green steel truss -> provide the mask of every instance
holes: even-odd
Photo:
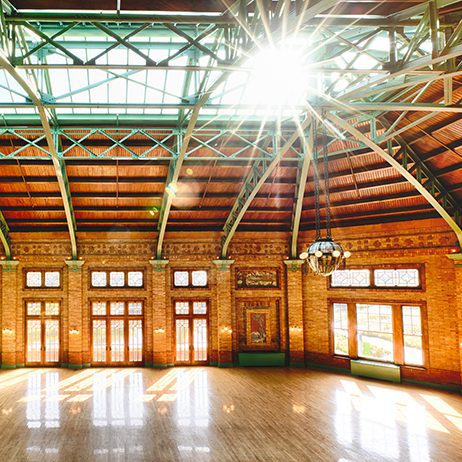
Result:
[[[459,113],[462,107],[454,95],[462,69],[462,15],[458,12],[442,15],[440,9],[457,2],[453,0],[427,1],[387,17],[369,16],[352,20],[335,14],[335,0],[279,2],[274,10],[267,9],[267,1],[241,1],[223,15],[76,14],[58,12],[18,12],[4,1],[0,25],[1,51],[5,72],[0,72],[0,107],[3,127],[0,131],[0,159],[50,159],[55,166],[67,211],[71,239],[75,239],[75,225],[64,163],[68,159],[116,159],[166,160],[171,168],[165,185],[178,181],[182,164],[189,161],[252,162],[255,178],[249,175],[225,225],[222,257],[226,257],[227,247],[251,198],[278,161],[296,162],[306,171],[306,141],[300,140],[294,120],[311,113],[316,118],[323,110],[338,129],[332,132],[332,143],[336,138],[347,139],[349,146],[330,155],[373,149],[391,143],[402,148],[393,150],[393,159],[403,168],[404,159],[413,158],[411,176],[438,202],[438,212],[447,211],[456,233],[461,223],[457,203],[415,153],[405,146],[406,130],[419,122],[397,128],[408,112],[424,112],[419,121],[429,120],[436,112]],[[261,47],[283,40],[286,32],[294,30],[311,45],[302,58],[308,78],[317,80],[307,100],[289,110],[282,108],[273,111],[247,104],[243,99],[246,78],[251,72],[251,57]],[[161,258],[163,236],[172,200],[164,193],[156,257]],[[297,194],[294,205],[292,257],[295,253],[302,195]],[[376,121],[389,111],[400,112],[399,119],[387,127]],[[436,93],[442,82],[445,92],[437,102],[424,100],[425,92]],[[8,242],[7,224],[2,227],[2,242]],[[363,134],[364,123],[370,127],[370,137]]]

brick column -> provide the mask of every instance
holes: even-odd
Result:
[[[68,367],[72,369],[79,369],[85,366],[87,367],[91,364],[85,364],[85,360],[83,356],[83,339],[85,334],[84,330],[83,311],[85,309],[83,301],[83,274],[82,267],[84,264],[84,260],[64,260],[68,268],[68,331],[63,333],[63,335],[68,335]]]
[[[159,368],[171,366],[171,359],[169,353],[170,348],[166,339],[172,339],[172,331],[171,326],[167,321],[167,312],[169,308],[167,301],[168,272],[166,268],[170,260],[156,260],[154,259],[149,261],[152,266],[152,290],[153,342],[153,350],[152,363],[147,365]]]
[[[462,390],[462,253],[455,253],[447,255],[454,263],[455,267],[455,271],[456,307],[458,318],[458,336],[459,358],[459,367],[461,386],[461,392]]]
[[[303,281],[302,266],[305,260],[285,260],[287,279],[287,308],[289,336],[289,343],[288,347],[289,353],[289,363],[291,366],[304,367],[304,332],[303,328],[304,324],[303,307]]]
[[[1,298],[2,302],[1,311],[1,367],[5,369],[11,369],[16,367],[17,360],[16,355],[16,339],[17,331],[23,327],[17,324],[17,312],[18,306],[17,285],[20,281],[17,269],[19,262],[16,260],[2,260],[0,263],[2,266],[2,291]]]
[[[231,280],[231,266],[235,260],[212,260],[216,267],[217,320],[218,354],[218,367],[233,367],[232,334],[232,313]]]

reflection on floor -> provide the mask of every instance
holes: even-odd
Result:
[[[460,395],[407,386],[389,384],[326,373],[294,369],[250,369],[176,368],[163,371],[129,368],[125,369],[90,369],[74,372],[63,369],[25,369],[0,372],[0,430],[2,437],[0,461],[108,461],[121,460],[172,461],[177,460],[206,461],[289,461],[322,460],[347,462],[352,461],[409,460],[414,462],[462,460],[462,399]]]

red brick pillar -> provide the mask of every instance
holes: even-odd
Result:
[[[16,368],[17,364],[16,349],[16,338],[18,329],[22,329],[22,325],[17,325],[17,311],[18,307],[17,286],[21,279],[17,269],[19,262],[16,260],[2,260],[0,263],[2,266],[2,292],[1,297],[2,301],[1,314],[1,368],[8,369]]]
[[[83,318],[83,310],[86,309],[83,302],[83,272],[82,267],[84,264],[84,260],[64,260],[68,268],[68,331],[63,333],[63,335],[68,335],[68,367],[72,369],[79,369],[83,367],[90,367],[89,362],[85,363],[85,359],[83,356],[83,339],[86,335],[86,331],[88,327],[85,329]]]
[[[291,366],[304,367],[304,332],[303,328],[304,324],[303,307],[303,281],[302,266],[305,260],[285,260],[287,280],[287,302],[288,310],[287,310],[289,334],[289,363]]]
[[[171,345],[168,345],[167,339],[172,339],[172,332],[171,323],[167,323],[167,312],[170,308],[167,299],[168,275],[167,266],[170,260],[156,260],[154,259],[149,261],[152,266],[152,288],[153,344],[152,363],[147,365],[158,368],[167,367],[172,365]]]
[[[458,253],[454,254],[449,254],[448,257],[454,261],[455,267],[456,306],[458,318],[458,340],[459,356],[460,360],[459,363],[459,367],[461,386],[461,392],[462,390],[462,253]]]
[[[235,260],[214,260],[216,275],[217,313],[218,363],[219,367],[233,367],[232,334],[232,316],[233,310],[232,306],[231,285],[231,266]]]

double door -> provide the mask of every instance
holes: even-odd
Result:
[[[26,365],[33,366],[54,365],[58,365],[60,361],[60,303],[56,301],[28,301],[26,304],[26,330],[25,334],[26,352]]]
[[[174,301],[174,321],[175,363],[179,365],[203,365],[208,363],[209,357],[208,324],[208,305],[207,301],[201,300],[191,300],[187,301]]]
[[[91,315],[92,355],[92,363],[95,365],[140,365],[143,361],[143,303],[140,301],[98,301],[92,302]]]

